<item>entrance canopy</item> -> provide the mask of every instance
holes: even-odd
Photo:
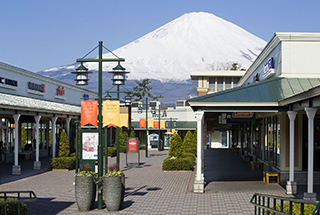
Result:
[[[288,106],[281,104],[281,101],[286,100],[290,98],[314,88],[320,85],[320,79],[314,78],[275,78],[246,85],[223,91],[214,93],[199,97],[193,98],[188,101],[194,111],[217,112],[247,111],[256,112],[280,112],[288,110]]]

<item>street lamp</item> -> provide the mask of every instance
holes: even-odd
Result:
[[[118,66],[119,65],[121,65],[119,63],[125,61],[125,59],[124,58],[120,58],[113,53],[111,52],[116,58],[102,58],[102,52],[103,48],[105,48],[102,41],[99,41],[99,44],[95,48],[82,58],[76,60],[76,61],[81,63],[81,65],[76,70],[76,72],[72,72],[72,73],[77,75],[76,76],[77,85],[87,85],[88,83],[88,73],[89,75],[88,69],[83,66],[84,61],[85,62],[95,62],[99,63],[98,70],[98,130],[99,134],[98,147],[98,177],[101,178],[103,174],[103,146],[102,123],[102,63],[105,62],[118,62]],[[103,205],[103,198],[101,190],[102,189],[102,185],[101,180],[98,184],[98,209],[102,209]],[[98,47],[99,53],[99,54],[98,58],[90,59],[83,59]]]

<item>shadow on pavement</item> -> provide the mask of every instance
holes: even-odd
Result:
[[[53,198],[38,198],[37,201],[32,204],[32,214],[43,215],[54,215],[62,211],[71,206],[75,202],[57,202],[53,201],[52,202]]]

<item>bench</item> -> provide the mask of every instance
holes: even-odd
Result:
[[[232,147],[232,152],[237,151],[235,152],[239,153],[239,148],[235,147],[233,149]]]
[[[251,170],[254,171],[255,167],[255,165],[259,166],[259,169],[262,170],[263,170],[263,164],[264,166],[263,162],[253,161],[251,161],[250,164]]]
[[[251,162],[253,159],[254,158],[250,155],[243,155],[242,158],[242,162],[245,163],[246,159],[249,159]]]
[[[268,185],[269,183],[269,177],[277,177],[277,183],[280,184],[280,173],[276,172],[269,172],[263,171],[263,181],[267,183]]]
[[[32,152],[20,152],[18,155],[18,157],[23,159],[24,161],[29,160],[31,160],[32,156]]]

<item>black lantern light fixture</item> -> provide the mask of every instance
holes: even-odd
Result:
[[[91,72],[89,72],[87,68],[83,65],[83,62],[81,62],[81,65],[77,68],[75,72],[71,72],[72,74],[76,74],[76,80],[75,78],[76,84],[77,85],[88,85],[88,80],[89,82],[88,75],[89,73],[93,73]]]

